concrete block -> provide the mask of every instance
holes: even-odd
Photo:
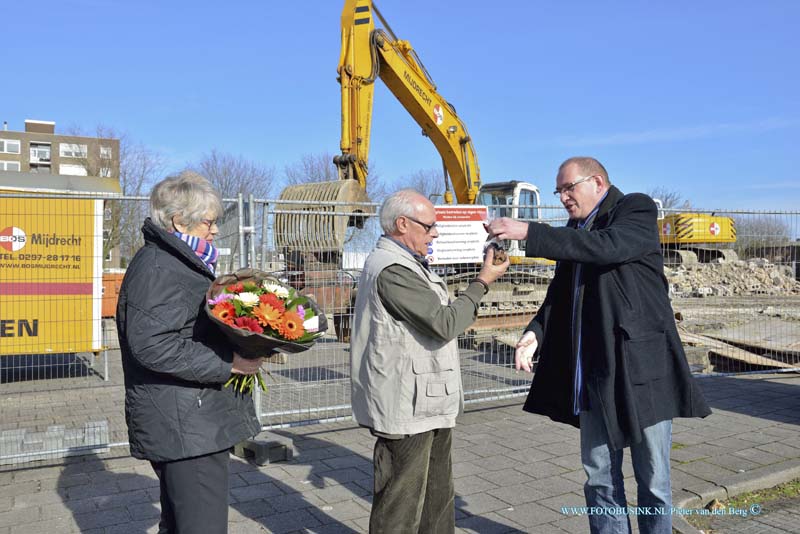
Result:
[[[84,445],[88,446],[93,445],[98,445],[107,444],[109,440],[108,422],[104,420],[102,421],[86,422],[83,427],[84,433]]]
[[[290,439],[285,438],[268,433],[261,433],[252,439],[241,442],[234,446],[233,454],[238,457],[259,465],[263,465],[290,460],[293,456],[293,447]]]
[[[709,296],[713,294],[713,289],[710,287],[698,287],[693,291],[693,296],[698,297],[704,297]]]

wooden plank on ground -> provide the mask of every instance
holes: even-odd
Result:
[[[715,353],[721,356],[754,365],[782,368],[791,368],[795,367],[794,365],[765,357],[704,335],[691,333],[680,327],[678,327],[679,334],[683,343],[690,345],[698,345],[707,347]]]

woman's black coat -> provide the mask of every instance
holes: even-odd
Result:
[[[218,452],[258,433],[260,429],[251,395],[237,394],[221,385],[230,377],[233,354],[223,335],[208,318],[204,310],[205,296],[214,276],[187,244],[157,226],[147,219],[143,227],[145,246],[137,252],[127,269],[120,291],[116,317],[126,388],[125,409],[131,453],[134,457],[157,461],[169,461]]]
[[[582,284],[578,289],[578,316],[581,322],[582,371],[590,409],[602,411],[612,447],[619,448],[641,440],[641,430],[655,423],[676,417],[705,417],[711,413],[700,390],[691,375],[677,331],[669,298],[657,226],[657,208],[652,199],[642,194],[624,195],[613,185],[601,204],[589,231],[576,229],[574,222],[566,227],[556,227],[530,222],[526,246],[527,256],[548,258],[559,261],[543,305],[526,329],[535,332],[539,345],[539,360],[524,410],[549,416],[553,420],[579,426],[577,416],[573,414],[575,362],[574,338],[571,326],[573,299],[573,273],[576,262],[582,264]]]

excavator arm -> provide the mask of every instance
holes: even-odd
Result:
[[[445,177],[445,201],[451,204],[453,199],[450,183],[458,203],[475,204],[480,184],[479,170],[473,144],[465,126],[451,105],[439,94],[433,81],[408,41],[397,39],[371,0],[346,0],[341,17],[342,31],[341,53],[338,70],[341,87],[342,111],[341,155],[335,158],[341,180],[355,179],[366,189],[374,87],[375,79],[380,78],[431,140],[441,156],[445,172],[450,178]],[[375,29],[374,16],[378,16],[385,28]]]
[[[473,145],[466,128],[451,105],[438,93],[435,85],[408,41],[398,40],[371,0],[345,0],[341,18],[341,47],[338,71],[341,90],[341,154],[333,158],[338,170],[338,181],[306,183],[286,187],[282,192],[276,210],[275,236],[278,247],[288,252],[305,254],[311,251],[329,263],[336,262],[347,239],[347,227],[362,227],[366,217],[374,212],[367,195],[368,163],[374,89],[376,80],[381,79],[434,144],[442,159],[444,171],[444,199],[451,204],[454,198],[461,204],[472,204],[476,202],[480,186],[479,170]],[[375,28],[374,16],[380,18],[383,28]]]

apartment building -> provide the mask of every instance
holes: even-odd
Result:
[[[0,172],[5,171],[6,181],[9,173],[19,172],[19,181],[15,185],[22,188],[35,183],[41,187],[40,175],[55,175],[52,181],[54,188],[59,182],[56,176],[84,176],[105,179],[119,191],[119,168],[120,146],[119,139],[56,134],[54,121],[26,120],[24,132],[9,130],[6,121],[0,134]],[[106,268],[118,267],[120,263],[118,247],[108,246],[104,264]],[[36,181],[31,175],[36,175]]]
[[[6,122],[0,132],[0,170],[63,175],[92,176],[119,180],[119,139],[113,139],[55,134],[55,123],[50,121],[25,120],[25,131],[10,131]]]

